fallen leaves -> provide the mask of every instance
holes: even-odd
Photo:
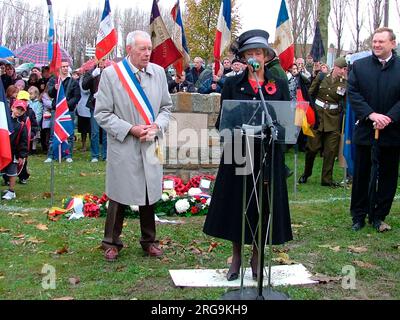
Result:
[[[28,215],[29,214],[17,213],[11,212],[7,214],[11,215],[13,217],[27,217]]]
[[[366,269],[372,269],[376,268],[376,266],[371,264],[370,263],[356,260],[352,262],[354,263],[353,264],[357,266],[358,267]]]
[[[86,173],[82,172],[79,174],[81,177],[85,177],[88,175]]]
[[[48,199],[51,198],[51,193],[49,192],[45,192],[42,194],[42,198],[44,199]]]
[[[338,277],[327,276],[327,275],[317,273],[313,276],[309,278],[312,280],[320,282],[318,283],[326,284],[330,282],[337,282],[341,281],[342,277],[338,276]]]
[[[48,230],[48,226],[44,224],[38,224],[37,226],[36,224],[36,229],[43,231],[44,231]]]
[[[6,233],[10,232],[10,229],[4,228],[5,227],[0,227],[0,233]]]
[[[290,259],[288,254],[284,252],[280,252],[277,258],[273,258],[272,260],[282,265],[292,265],[298,263]]]
[[[62,248],[55,251],[56,254],[60,255],[68,253],[68,248],[67,246],[63,246]]]
[[[38,239],[35,237],[31,237],[29,238],[25,241],[33,244],[38,244],[43,243],[46,241],[39,239]]]
[[[365,247],[364,247],[348,246],[349,251],[353,253],[364,253],[368,251],[369,250]]]
[[[78,277],[71,277],[70,279],[69,277],[69,282],[70,284],[75,286],[76,285],[80,283],[80,278]]]
[[[319,245],[318,247],[322,248],[326,248],[331,250],[335,252],[339,252],[340,250],[340,246],[324,245]]]
[[[31,225],[37,223],[37,221],[30,219],[26,220],[25,219],[24,224],[26,224]]]
[[[11,240],[11,243],[15,245],[21,245],[25,243],[25,240],[24,239],[21,239],[17,240]]]
[[[216,242],[211,242],[211,243],[207,251],[209,253],[211,253],[218,245],[218,243]]]
[[[54,298],[51,300],[74,300],[74,298],[69,296],[65,296],[65,297]]]

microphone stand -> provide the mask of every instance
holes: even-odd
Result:
[[[275,176],[274,172],[275,152],[275,145],[278,139],[278,133],[268,110],[257,74],[256,70],[253,67],[253,74],[256,80],[259,94],[264,112],[263,113],[261,139],[260,166],[260,173],[259,190],[260,194],[259,199],[260,202],[258,242],[258,266],[257,274],[258,290],[256,300],[285,300],[289,298],[285,294],[272,290],[271,281],[272,256],[273,252],[272,247],[274,200],[274,180]],[[271,156],[269,186],[270,190],[269,195],[270,195],[269,212],[266,237],[268,236],[269,244],[268,271],[268,279],[267,288],[263,291],[264,265],[264,258],[265,260],[264,250],[267,238],[263,239],[263,229],[262,225],[264,212],[264,163],[267,151],[265,150],[264,141],[268,136],[267,132],[270,136]]]

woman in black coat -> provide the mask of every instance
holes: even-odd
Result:
[[[229,282],[238,278],[241,260],[243,176],[237,175],[236,170],[240,165],[236,164],[234,160],[230,161],[222,157],[210,206],[203,230],[207,235],[232,241],[233,247],[232,263],[227,275]],[[274,79],[271,74],[264,66],[267,56],[265,50],[268,46],[268,33],[262,30],[250,30],[241,35],[236,42],[236,53],[239,58],[247,60],[251,58],[256,59],[260,64],[260,69],[256,72],[261,84],[262,92],[266,100],[275,100],[289,101],[290,97],[287,80],[279,79]],[[280,145],[275,145],[274,174],[274,197],[273,244],[282,244],[293,239],[292,235],[288,200],[283,151]],[[221,98],[221,105],[224,100],[260,100],[254,77],[251,65],[242,74],[227,79],[224,85]],[[250,263],[252,268],[253,278],[257,278],[257,270],[258,252],[256,244],[257,236],[258,211],[254,195],[250,200],[245,231],[245,244],[253,244],[252,257]],[[260,143],[255,142],[254,155],[254,171],[256,176],[259,170]],[[265,241],[268,213],[267,198],[264,196],[265,210],[262,226],[262,236]],[[247,203],[249,198],[254,185],[252,175],[248,175],[247,180]],[[268,183],[271,167],[267,164],[267,170],[264,183]],[[219,129],[220,117],[217,118],[216,128]],[[266,90],[272,87],[276,88],[273,90]],[[267,149],[269,156],[271,149]]]

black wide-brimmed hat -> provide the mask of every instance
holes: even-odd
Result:
[[[262,48],[269,48],[268,41],[269,37],[269,33],[263,30],[259,29],[253,29],[255,30],[250,30],[245,32],[238,37],[237,42],[237,49],[239,50],[236,52],[240,54],[247,50],[251,49]]]

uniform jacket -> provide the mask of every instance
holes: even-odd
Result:
[[[354,130],[354,143],[362,145],[370,145],[373,138],[374,133],[372,121],[367,118],[371,113],[375,112],[389,116],[393,121],[390,125],[380,132],[379,139],[379,144],[383,146],[400,146],[400,59],[393,51],[393,57],[383,67],[378,58],[374,55],[355,61],[349,77],[348,89],[348,93],[352,109],[355,113],[358,122]]]
[[[317,110],[319,125],[317,130],[323,132],[330,132],[335,131],[340,132],[341,128],[341,117],[344,105],[345,93],[347,82],[344,78],[340,77],[333,79],[332,74],[325,75],[321,73],[315,78],[310,87],[309,92],[310,98],[314,100],[317,99],[326,103],[339,105],[339,108],[331,110],[322,108],[318,106],[314,107]],[[340,90],[344,93],[343,95],[339,94]]]
[[[146,188],[150,205],[160,200],[162,192],[162,166],[155,155],[155,142],[143,142],[129,133],[132,126],[145,123],[123,87],[113,66],[109,66],[103,70],[96,99],[96,107],[93,115],[99,124],[107,133],[107,157],[106,180],[106,194],[113,200],[123,204],[146,205]],[[165,131],[168,126],[172,105],[172,101],[168,89],[165,72],[160,66],[150,63],[141,77],[141,85],[151,104],[156,118],[155,122]],[[136,68],[130,65],[133,72],[137,72]]]

